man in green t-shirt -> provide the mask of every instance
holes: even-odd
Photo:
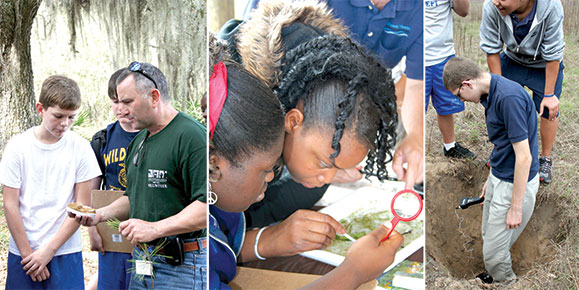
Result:
[[[162,72],[152,64],[133,62],[119,76],[116,82],[119,102],[129,111],[129,118],[134,119],[137,128],[142,130],[129,145],[126,159],[127,189],[124,196],[108,206],[97,210],[96,216],[92,219],[81,217],[76,218],[81,224],[90,226],[114,218],[122,220],[128,219],[120,224],[119,230],[132,244],[143,243],[149,245],[149,252],[157,245],[165,244],[159,257],[154,257],[152,263],[139,261],[139,257],[148,256],[141,248],[135,247],[133,254],[137,277],[132,277],[130,285],[130,289],[147,289],[147,285],[154,283],[155,287],[162,289],[205,289],[206,251],[206,129],[202,124],[171,106],[166,79]],[[152,282],[153,272],[155,278]]]

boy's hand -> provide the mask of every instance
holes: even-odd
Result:
[[[44,269],[39,275],[35,276],[31,276],[31,279],[35,282],[40,282],[48,279],[50,276],[49,270],[46,268],[44,268]]]
[[[560,104],[560,102],[556,95],[552,97],[548,97],[548,98],[544,97],[540,105],[540,110],[539,115],[541,116],[542,115],[545,108],[549,111],[549,115],[548,119],[551,120],[555,120],[556,117],[559,110]]]
[[[515,229],[519,227],[521,225],[522,221],[522,208],[517,206],[511,205],[507,214],[506,223],[506,229]]]
[[[41,276],[42,277],[41,273],[43,273],[46,268],[46,266],[52,259],[55,253],[55,252],[48,248],[49,247],[44,246],[36,250],[21,261],[24,271],[26,271],[26,274],[32,277],[37,277]]]
[[[90,239],[91,251],[98,251],[102,254],[104,254],[104,250],[102,242],[102,239],[96,228],[97,227],[89,227],[88,230],[89,235]]]
[[[484,197],[486,193],[486,189],[488,184],[489,179],[488,177],[483,186],[481,196],[480,194],[479,198],[483,198]]]

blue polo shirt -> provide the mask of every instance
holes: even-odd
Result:
[[[531,11],[523,20],[519,21],[518,17],[514,13],[508,14],[511,19],[513,27],[513,33],[516,40],[519,45],[529,32],[534,18],[536,13],[536,9],[537,1],[534,1],[533,7]]]
[[[488,135],[490,140],[494,145],[491,155],[490,160],[493,175],[501,180],[513,183],[515,162],[516,157],[512,143],[520,142],[528,138],[532,160],[529,174],[528,181],[535,177],[539,169],[538,154],[537,131],[537,118],[533,101],[526,91],[517,83],[495,74],[492,74],[491,82],[488,96],[486,100],[480,100],[485,109],[485,116]]]
[[[414,0],[392,0],[384,6],[380,12],[369,0],[326,0],[336,17],[342,20],[350,30],[354,39],[379,56],[383,65],[390,69],[399,63],[403,56],[406,56],[406,68],[405,73],[408,78],[422,80],[423,76],[423,6],[422,1]],[[257,6],[259,0],[250,0],[246,9],[246,13]]]
[[[382,10],[378,10],[369,0],[325,0],[333,10],[335,16],[343,21],[352,33],[353,38],[378,55],[386,67],[392,68],[400,61],[402,57],[406,55],[406,68],[405,73],[408,78],[423,80],[423,1],[413,0],[392,0],[384,6]]]

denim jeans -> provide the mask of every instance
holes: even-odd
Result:
[[[207,249],[202,247],[201,241],[207,238],[185,240],[184,243],[196,241],[201,245],[199,250],[185,253],[185,258],[183,264],[176,266],[171,265],[166,263],[164,257],[153,257],[153,271],[154,277],[139,275],[133,272],[131,276],[130,289],[156,289],[160,290],[165,289],[206,289],[207,269]],[[142,250],[135,247],[133,254],[134,259],[145,254]],[[153,247],[149,247],[150,252]]]

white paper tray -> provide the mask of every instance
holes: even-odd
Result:
[[[390,206],[392,198],[397,191],[402,189],[403,185],[401,183],[399,189],[397,185],[390,190],[381,188],[370,186],[360,188],[341,200],[320,210],[320,212],[328,214],[337,220],[344,218],[359,209],[364,208],[375,208],[378,203],[383,211],[385,209],[390,210]],[[396,253],[394,261],[384,272],[388,271],[407,258],[425,245],[425,236],[421,235],[405,247],[401,249]],[[323,250],[315,250],[302,253],[303,256],[332,265],[337,266],[343,262],[346,257]],[[424,210],[417,219],[424,219]]]

